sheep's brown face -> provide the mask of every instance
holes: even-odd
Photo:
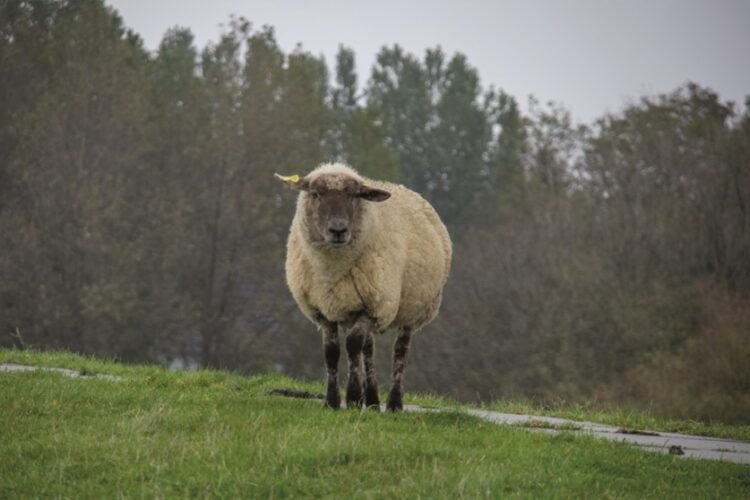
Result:
[[[357,233],[361,215],[361,204],[373,201],[383,201],[390,197],[390,193],[380,190],[366,187],[359,181],[351,177],[338,175],[320,176],[308,183],[308,206],[310,221],[323,241],[334,247],[343,247],[352,241],[352,235]]]
[[[320,240],[333,247],[344,247],[352,241],[352,237],[358,233],[361,216],[361,203],[380,202],[388,199],[391,195],[386,191],[369,187],[357,179],[346,175],[337,174],[317,175],[314,179],[302,178],[293,183],[292,188],[307,191],[307,216],[310,224],[317,234]]]

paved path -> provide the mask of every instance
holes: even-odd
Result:
[[[85,378],[95,378],[116,381],[120,381],[124,379],[118,376],[107,374],[88,374],[75,370],[60,368],[39,367],[35,366],[14,364],[0,364],[0,372],[26,372],[39,370],[59,373],[65,376],[76,378],[82,377]]]
[[[648,451],[670,453],[686,457],[729,461],[739,463],[750,464],[750,442],[674,433],[639,430],[635,431],[612,426],[589,422],[577,421],[554,417],[513,414],[474,409],[467,409],[468,414],[499,425],[530,425],[526,429],[555,434],[566,431],[593,435],[600,438],[631,444]],[[440,411],[407,404],[404,410],[413,412]],[[540,422],[544,427],[539,427]]]
[[[466,409],[467,414],[498,425],[515,425],[527,430],[556,434],[562,432],[572,432],[592,435],[601,438],[631,444],[648,451],[667,453],[694,458],[720,460],[746,464],[750,464],[750,442],[673,433],[639,430],[628,430],[618,427],[588,422],[577,421],[555,417],[503,413],[476,409]],[[59,368],[45,368],[33,366],[13,364],[0,364],[0,372],[23,372],[41,370],[59,373],[65,376],[87,378],[92,377],[115,381],[123,380],[122,377],[105,374],[88,375],[75,370]],[[318,398],[322,395],[293,391],[277,390],[276,394],[291,397]],[[410,412],[428,413],[444,411],[436,408],[427,408],[414,405],[405,405],[404,410]]]

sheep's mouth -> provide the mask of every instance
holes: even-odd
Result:
[[[327,242],[331,247],[338,248],[346,246],[350,241],[350,237],[347,233],[347,235],[336,236],[332,236],[326,239]]]
[[[332,240],[328,242],[330,246],[335,247],[333,248],[338,248],[346,246],[349,242],[348,239],[343,239],[339,240]]]

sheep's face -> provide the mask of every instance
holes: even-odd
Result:
[[[292,187],[306,192],[305,208],[308,224],[312,230],[314,239],[335,248],[347,246],[360,231],[360,223],[362,216],[362,203],[386,201],[391,195],[386,191],[366,186],[361,180],[344,174],[319,174],[310,179],[310,176],[295,181]]]

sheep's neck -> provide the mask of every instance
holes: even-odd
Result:
[[[363,248],[357,242],[353,242],[349,245],[342,248],[333,248],[323,243],[316,245],[311,249],[312,257],[325,267],[326,271],[332,277],[338,277],[347,274],[359,259],[363,252]]]

